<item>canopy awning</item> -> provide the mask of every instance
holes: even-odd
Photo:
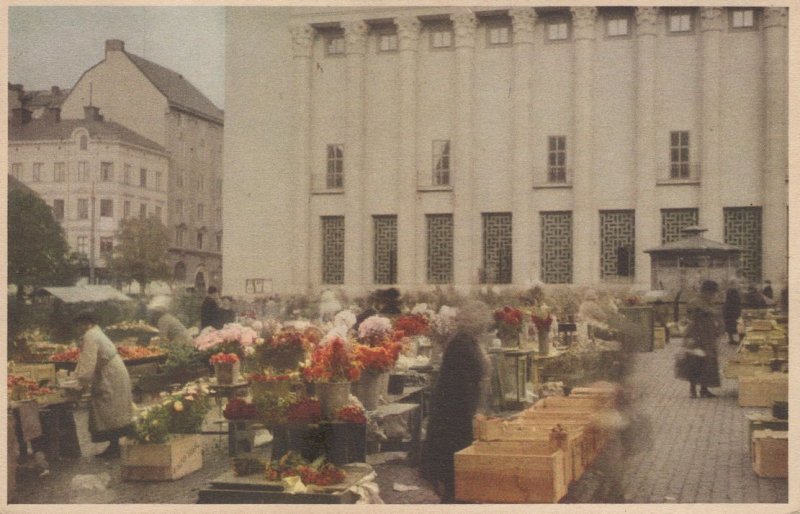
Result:
[[[108,285],[85,285],[83,286],[61,287],[44,287],[37,290],[34,294],[49,294],[57,298],[65,303],[93,303],[111,301],[132,301],[131,298]]]

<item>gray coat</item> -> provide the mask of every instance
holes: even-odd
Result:
[[[76,371],[77,378],[83,386],[91,386],[89,429],[95,441],[104,439],[96,439],[96,435],[126,427],[131,423],[133,415],[133,404],[130,379],[126,368],[114,345],[98,326],[94,326],[83,335]]]
[[[164,313],[159,319],[157,323],[159,331],[159,336],[161,340],[171,343],[183,343],[189,345],[193,344],[193,339],[189,334],[185,326],[174,316],[168,313]]]

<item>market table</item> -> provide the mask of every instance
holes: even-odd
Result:
[[[359,499],[359,495],[350,490],[374,471],[372,467],[364,463],[355,463],[342,466],[346,474],[345,480],[342,484],[327,486],[308,486],[308,491],[304,493],[286,493],[281,482],[268,482],[262,474],[239,477],[235,476],[233,471],[229,471],[212,480],[209,488],[201,489],[198,493],[198,504],[354,504]]]
[[[76,425],[74,420],[73,409],[76,402],[75,398],[64,397],[39,405],[39,417],[43,435],[31,440],[31,445],[34,451],[43,451],[48,462],[54,462],[63,458],[79,458],[81,454]],[[19,409],[21,402],[11,401],[8,408],[13,414],[18,428],[21,423]],[[18,443],[22,449],[27,448],[26,442],[22,437],[22,429],[17,431]]]

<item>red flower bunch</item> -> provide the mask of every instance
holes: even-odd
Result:
[[[549,314],[543,316],[539,316],[536,314],[531,314],[531,320],[535,325],[539,333],[545,332],[549,331],[553,321],[553,316]]]
[[[523,317],[522,311],[518,309],[508,306],[506,306],[494,312],[494,320],[500,324],[504,324],[513,327],[518,327],[521,325]]]
[[[363,409],[355,405],[348,405],[341,408],[336,412],[335,417],[338,420],[351,423],[364,424],[366,423],[366,418]]]
[[[354,352],[356,359],[360,364],[363,370],[367,370],[381,373],[391,370],[398,359],[402,346],[398,343],[387,341],[377,346],[357,345]]]
[[[303,335],[308,345],[315,347],[318,345],[324,334],[318,327],[313,326],[309,326],[303,331]]]
[[[337,484],[343,482],[346,476],[344,471],[332,464],[319,459],[310,464],[305,460],[291,452],[289,452],[277,462],[273,461],[266,470],[266,478],[270,481],[278,481],[286,477],[295,476],[299,476],[304,484],[312,484],[321,486]]]
[[[117,351],[123,360],[131,360],[156,356],[162,353],[151,349],[139,346],[127,345],[117,345]]]
[[[271,347],[276,349],[280,347],[294,347],[298,349],[304,349],[307,344],[304,334],[293,328],[288,328],[280,331],[271,336],[265,343]]]
[[[80,352],[79,348],[71,348],[60,352],[56,353],[50,356],[50,361],[59,362],[77,362]]]
[[[394,329],[397,331],[402,331],[405,336],[411,337],[419,335],[423,335],[427,333],[429,324],[428,319],[424,316],[420,314],[412,314],[398,317],[394,323]]]
[[[318,400],[311,398],[307,398],[298,402],[291,404],[287,407],[286,414],[287,420],[291,423],[297,423],[306,424],[319,422],[322,418],[320,402]]]
[[[240,361],[239,356],[233,353],[224,353],[220,352],[220,353],[215,354],[209,359],[209,363],[213,365],[223,363],[235,363]]]
[[[257,415],[257,411],[256,406],[239,398],[234,398],[227,403],[222,415],[227,419],[232,420],[255,419]]]
[[[332,338],[326,346],[318,348],[311,353],[311,364],[303,369],[303,373],[306,380],[317,382],[351,382],[356,380],[360,377],[361,369],[359,363],[353,359],[352,354],[346,349],[344,340],[337,336]]]
[[[256,373],[254,372],[247,377],[250,382],[263,382],[272,383],[277,382],[288,381],[293,378],[292,374],[273,375],[269,374]]]

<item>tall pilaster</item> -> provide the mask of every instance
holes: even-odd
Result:
[[[786,180],[788,172],[788,54],[787,9],[782,7],[767,7],[763,12],[765,117],[764,158],[762,214],[762,222],[764,229],[762,233],[763,277],[777,283],[786,284],[788,279],[788,184]]]
[[[365,215],[364,200],[364,172],[363,168],[364,142],[364,60],[368,27],[362,19],[343,23],[345,34],[347,95],[346,100],[344,157],[345,245],[345,283],[357,290],[371,283],[370,271],[372,267],[364,258],[366,254],[365,239],[370,224]]]
[[[310,274],[310,225],[309,200],[311,180],[310,175],[311,135],[311,59],[314,30],[309,24],[295,24],[290,29],[293,45],[294,105],[293,155],[294,173],[293,177],[294,233],[298,236],[293,239],[293,287],[297,292],[308,291],[312,280]]]
[[[531,7],[520,7],[509,10],[513,25],[513,58],[514,66],[512,82],[512,103],[513,107],[512,130],[512,233],[513,249],[512,253],[513,271],[512,283],[524,286],[535,274],[532,265],[531,225],[530,214],[532,175],[531,135],[531,75],[533,68],[533,34],[536,17],[536,11]]]
[[[701,45],[702,57],[702,125],[700,142],[701,186],[701,196],[699,217],[701,225],[708,229],[707,237],[714,240],[723,240],[723,209],[720,192],[721,185],[720,168],[720,80],[721,66],[720,41],[723,24],[723,13],[721,8],[711,7],[702,7],[700,11],[702,39]]]
[[[596,7],[571,7],[574,35],[574,117],[573,176],[574,258],[574,268],[573,279],[576,284],[592,284],[599,278],[599,252],[598,217],[593,200],[593,118],[592,114],[593,108],[592,96],[593,92],[593,62],[595,41],[595,23],[597,12]]]
[[[454,171],[453,176],[454,198],[454,284],[462,289],[476,283],[476,270],[481,265],[480,255],[475,246],[476,234],[474,228],[477,224],[478,213],[473,212],[473,155],[472,151],[473,135],[473,83],[475,34],[478,20],[472,11],[465,8],[451,16],[455,34],[456,69],[455,86],[455,132],[453,144],[453,155]]]
[[[398,283],[418,285],[425,282],[425,269],[417,265],[417,251],[415,237],[417,230],[417,205],[416,198],[417,180],[416,157],[416,73],[418,46],[421,24],[417,16],[405,16],[395,19],[398,34],[400,66],[399,77],[400,110],[399,172],[399,189],[398,193],[400,208],[398,214]]]
[[[657,178],[655,143],[655,108],[656,58],[656,35],[658,7],[636,7],[637,34],[636,45],[636,165],[635,170],[636,180],[635,228],[637,241],[636,254],[636,282],[649,288],[651,281],[651,260],[644,250],[660,245],[660,227],[659,213],[655,204],[655,186]]]

